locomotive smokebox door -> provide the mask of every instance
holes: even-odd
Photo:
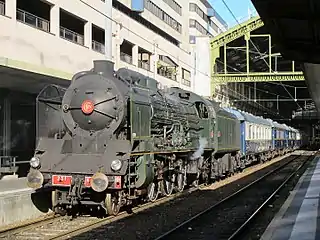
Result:
[[[123,120],[125,113],[125,103],[122,95],[113,81],[110,80],[103,75],[92,73],[93,74],[88,74],[78,77],[76,81],[73,81],[70,87],[67,91],[63,99],[63,104],[64,108],[63,115],[67,127],[72,131],[74,135],[91,136],[101,130],[106,130],[112,133],[118,128]]]

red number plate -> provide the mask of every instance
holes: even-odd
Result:
[[[72,181],[72,176],[55,175],[53,175],[52,178],[52,185],[66,186],[70,186]]]
[[[84,182],[84,185],[87,187],[91,187],[90,183],[91,179],[91,177],[87,177],[86,175]]]

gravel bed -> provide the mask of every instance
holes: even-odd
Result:
[[[167,231],[200,212],[251,182],[296,156],[292,155],[263,169],[229,184],[214,190],[198,191],[192,193],[186,196],[180,197],[160,205],[146,210],[137,214],[133,214],[126,218],[100,227],[72,238],[76,240],[81,239],[88,239],[92,240],[97,239],[101,239],[105,240],[110,239],[154,239],[163,233]]]
[[[295,169],[301,164],[301,160],[305,160],[309,157],[305,156],[297,159],[290,163],[282,169],[276,172],[259,182],[253,185],[248,189],[241,193],[235,198],[233,198],[223,203],[211,211],[206,213],[178,230],[164,239],[220,239],[218,240],[228,239],[251,215],[270,195],[292,172]]]
[[[250,225],[250,231],[245,232],[238,237],[239,240],[259,240],[266,229],[275,216],[279,211],[284,203],[287,199],[291,191],[294,189],[300,178],[308,168],[311,168],[314,163],[312,160],[302,167],[294,177],[290,180],[288,182],[278,193],[275,198],[273,202],[269,204],[268,208],[266,208],[260,213],[257,216]]]

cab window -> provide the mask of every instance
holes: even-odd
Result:
[[[209,116],[208,110],[206,105],[204,103],[200,102],[196,102],[195,104],[198,114],[199,117],[203,119],[207,119]]]

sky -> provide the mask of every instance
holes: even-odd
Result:
[[[249,8],[253,12],[255,9],[251,1],[252,0],[224,0],[227,5],[235,16],[237,18],[243,18],[248,16],[249,15],[248,10]],[[209,0],[209,1],[213,7],[219,14],[227,23],[228,24],[235,25],[237,21],[235,19],[227,8],[224,4],[222,0]]]

